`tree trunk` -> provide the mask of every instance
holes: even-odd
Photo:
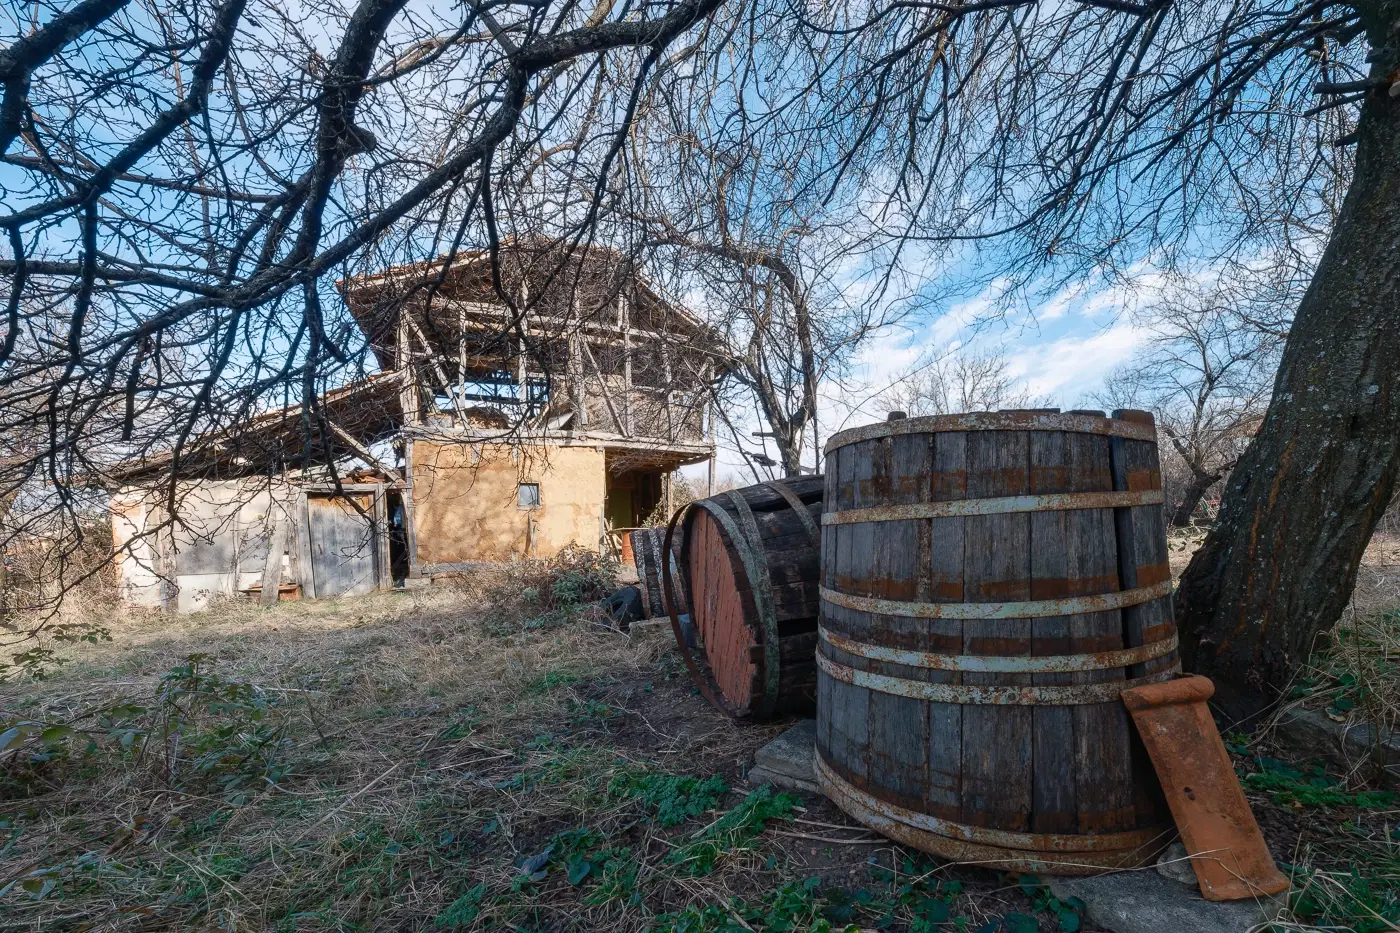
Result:
[[[1193,471],[1193,477],[1183,493],[1183,497],[1169,522],[1173,527],[1182,528],[1189,526],[1193,515],[1201,500],[1210,486],[1221,478],[1221,473],[1206,473]]]
[[[1271,403],[1259,432],[1230,476],[1219,518],[1182,578],[1176,606],[1185,667],[1217,680],[1217,696],[1228,714],[1253,716],[1280,695],[1313,648],[1318,635],[1335,623],[1349,600],[1363,552],[1395,489],[1400,450],[1400,258],[1400,102],[1382,87],[1372,91],[1362,108],[1355,173],[1331,238],[1298,309],[1281,362]]]

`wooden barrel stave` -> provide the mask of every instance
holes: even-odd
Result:
[[[678,532],[683,541],[678,565],[694,595],[693,614],[707,663],[707,671],[691,670],[716,705],[733,715],[761,717],[791,712],[810,712],[815,700],[815,630],[819,598],[819,553],[811,538],[820,518],[822,477],[803,477],[782,481],[803,506],[808,522],[793,509],[790,497],[765,484],[724,493],[690,506],[680,520]],[[778,638],[772,660],[777,666],[776,679],[768,674],[769,655],[761,604]],[[749,546],[748,564],[734,541],[737,534],[758,544]],[[732,501],[734,495],[742,497],[743,510]],[[751,580],[750,568],[762,577]]]
[[[635,563],[638,573],[638,586],[642,593],[642,601],[649,618],[664,617],[667,613],[662,567],[666,529],[660,527],[633,530],[630,534]],[[682,615],[688,611],[688,603],[683,584],[677,580],[677,598],[680,605],[678,611]],[[670,561],[675,561],[679,549],[678,542],[673,542]]]
[[[1134,757],[1134,737],[1121,704],[983,706],[943,703],[868,690],[823,675],[819,679],[818,751],[841,780],[890,804],[974,827],[1046,834],[1111,834],[1159,824],[1163,817],[1151,775]],[[928,602],[993,602],[1091,595],[1118,588],[1114,518],[1115,509],[1070,510],[827,525],[823,541],[824,585],[851,594]],[[1064,431],[975,431],[887,437],[839,446],[828,455],[827,500],[832,511],[922,502],[1064,492],[1112,491],[1108,437]],[[851,639],[941,654],[1047,656],[1124,649],[1124,609],[1031,619],[921,619],[862,612],[823,601],[823,626]],[[852,655],[823,642],[822,655],[854,670],[956,686],[1063,685],[1124,680],[1125,669],[1014,674],[914,668]],[[1166,551],[1138,545],[1134,564],[1149,567]],[[1161,519],[1161,506],[1143,506],[1144,528]],[[1147,664],[1170,670],[1175,654]],[[1118,854],[1127,860],[1142,854],[1136,850]],[[1137,442],[1153,457],[1151,444]]]

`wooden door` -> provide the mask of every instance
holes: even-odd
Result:
[[[376,588],[379,562],[379,543],[371,518],[374,514],[375,503],[373,494],[355,494],[347,496],[308,495],[306,500],[314,591],[316,598],[331,598],[343,595],[360,595],[370,593]]]

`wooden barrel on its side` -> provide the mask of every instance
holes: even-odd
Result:
[[[692,503],[673,519],[672,527],[682,536],[679,565],[689,599],[695,634],[703,649],[704,669],[694,660],[676,626],[677,641],[691,673],[707,699],[734,717],[760,719],[787,714],[811,713],[815,702],[815,650],[818,606],[819,553],[823,479],[820,475],[776,480],[723,493]]]
[[[1012,870],[1077,874],[1143,864],[1170,841],[1170,819],[1159,784],[1119,696],[1128,687],[1170,679],[1178,669],[1155,427],[1146,412],[1019,411],[916,418],[849,430],[833,436],[827,446],[817,725],[818,779],[827,795],[849,814],[887,836],[937,855]]]
[[[665,549],[666,527],[657,527],[632,530],[627,536],[630,540],[633,562],[638,574],[638,586],[642,594],[642,602],[648,618],[665,617],[668,613],[662,574],[666,565],[674,566],[679,554],[679,539],[672,540],[671,553],[663,560]],[[688,611],[684,583],[677,585],[678,614],[684,614]]]

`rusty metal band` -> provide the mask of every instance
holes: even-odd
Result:
[[[776,480],[764,481],[763,485],[772,489],[780,495],[797,515],[804,527],[814,547],[820,547],[820,528],[809,512],[808,508],[788,486]]]
[[[862,671],[831,661],[818,651],[816,655],[817,667],[825,674],[844,683],[885,694],[942,703],[979,706],[1007,706],[1024,705],[1067,706],[1086,705],[1118,701],[1124,690],[1172,679],[1176,675],[1171,669],[1132,679],[1098,683],[1055,686],[1007,685],[964,685],[933,683],[917,681]]]
[[[920,669],[982,673],[1009,673],[1022,674],[1087,672],[1121,668],[1162,657],[1179,647],[1176,635],[1138,647],[1100,652],[1065,655],[1021,656],[955,655],[937,654],[871,644],[847,638],[819,625],[819,637],[833,647],[845,653],[885,663],[892,663]]]
[[[975,431],[1059,431],[1103,435],[1133,440],[1156,442],[1155,425],[1093,415],[1052,412],[1022,412],[983,412],[910,418],[847,429],[831,436],[823,450],[827,454],[852,443],[879,438],[912,434]]]
[[[1164,500],[1163,490],[1152,490],[1043,494],[905,504],[822,513],[822,525],[830,525],[1033,512],[1117,508],[1162,504]]]
[[[850,595],[822,586],[818,588],[821,599],[836,606],[856,611],[903,617],[990,620],[1000,619],[1045,618],[1109,611],[1137,605],[1170,595],[1173,585],[1169,579],[1149,586],[1095,595],[1028,601],[968,603],[938,603],[905,601]]]
[[[856,804],[856,808],[886,817],[923,831],[973,844],[1023,851],[1051,853],[1100,852],[1131,851],[1156,842],[1166,828],[1158,826],[1124,832],[1097,834],[1045,834],[1017,832],[969,825],[947,820],[892,804],[854,786],[839,775],[819,753],[815,757],[816,773],[823,790],[832,789],[841,803],[850,802]]]
[[[740,490],[732,490],[725,494],[734,507],[737,518],[737,530],[734,520],[718,506],[709,510],[718,517],[734,544],[744,566],[763,634],[764,668],[764,694],[758,705],[759,714],[766,717],[772,714],[777,704],[781,672],[780,646],[768,564],[765,556],[760,553],[762,546],[760,534],[752,511]],[[706,499],[699,504],[706,507]]]

